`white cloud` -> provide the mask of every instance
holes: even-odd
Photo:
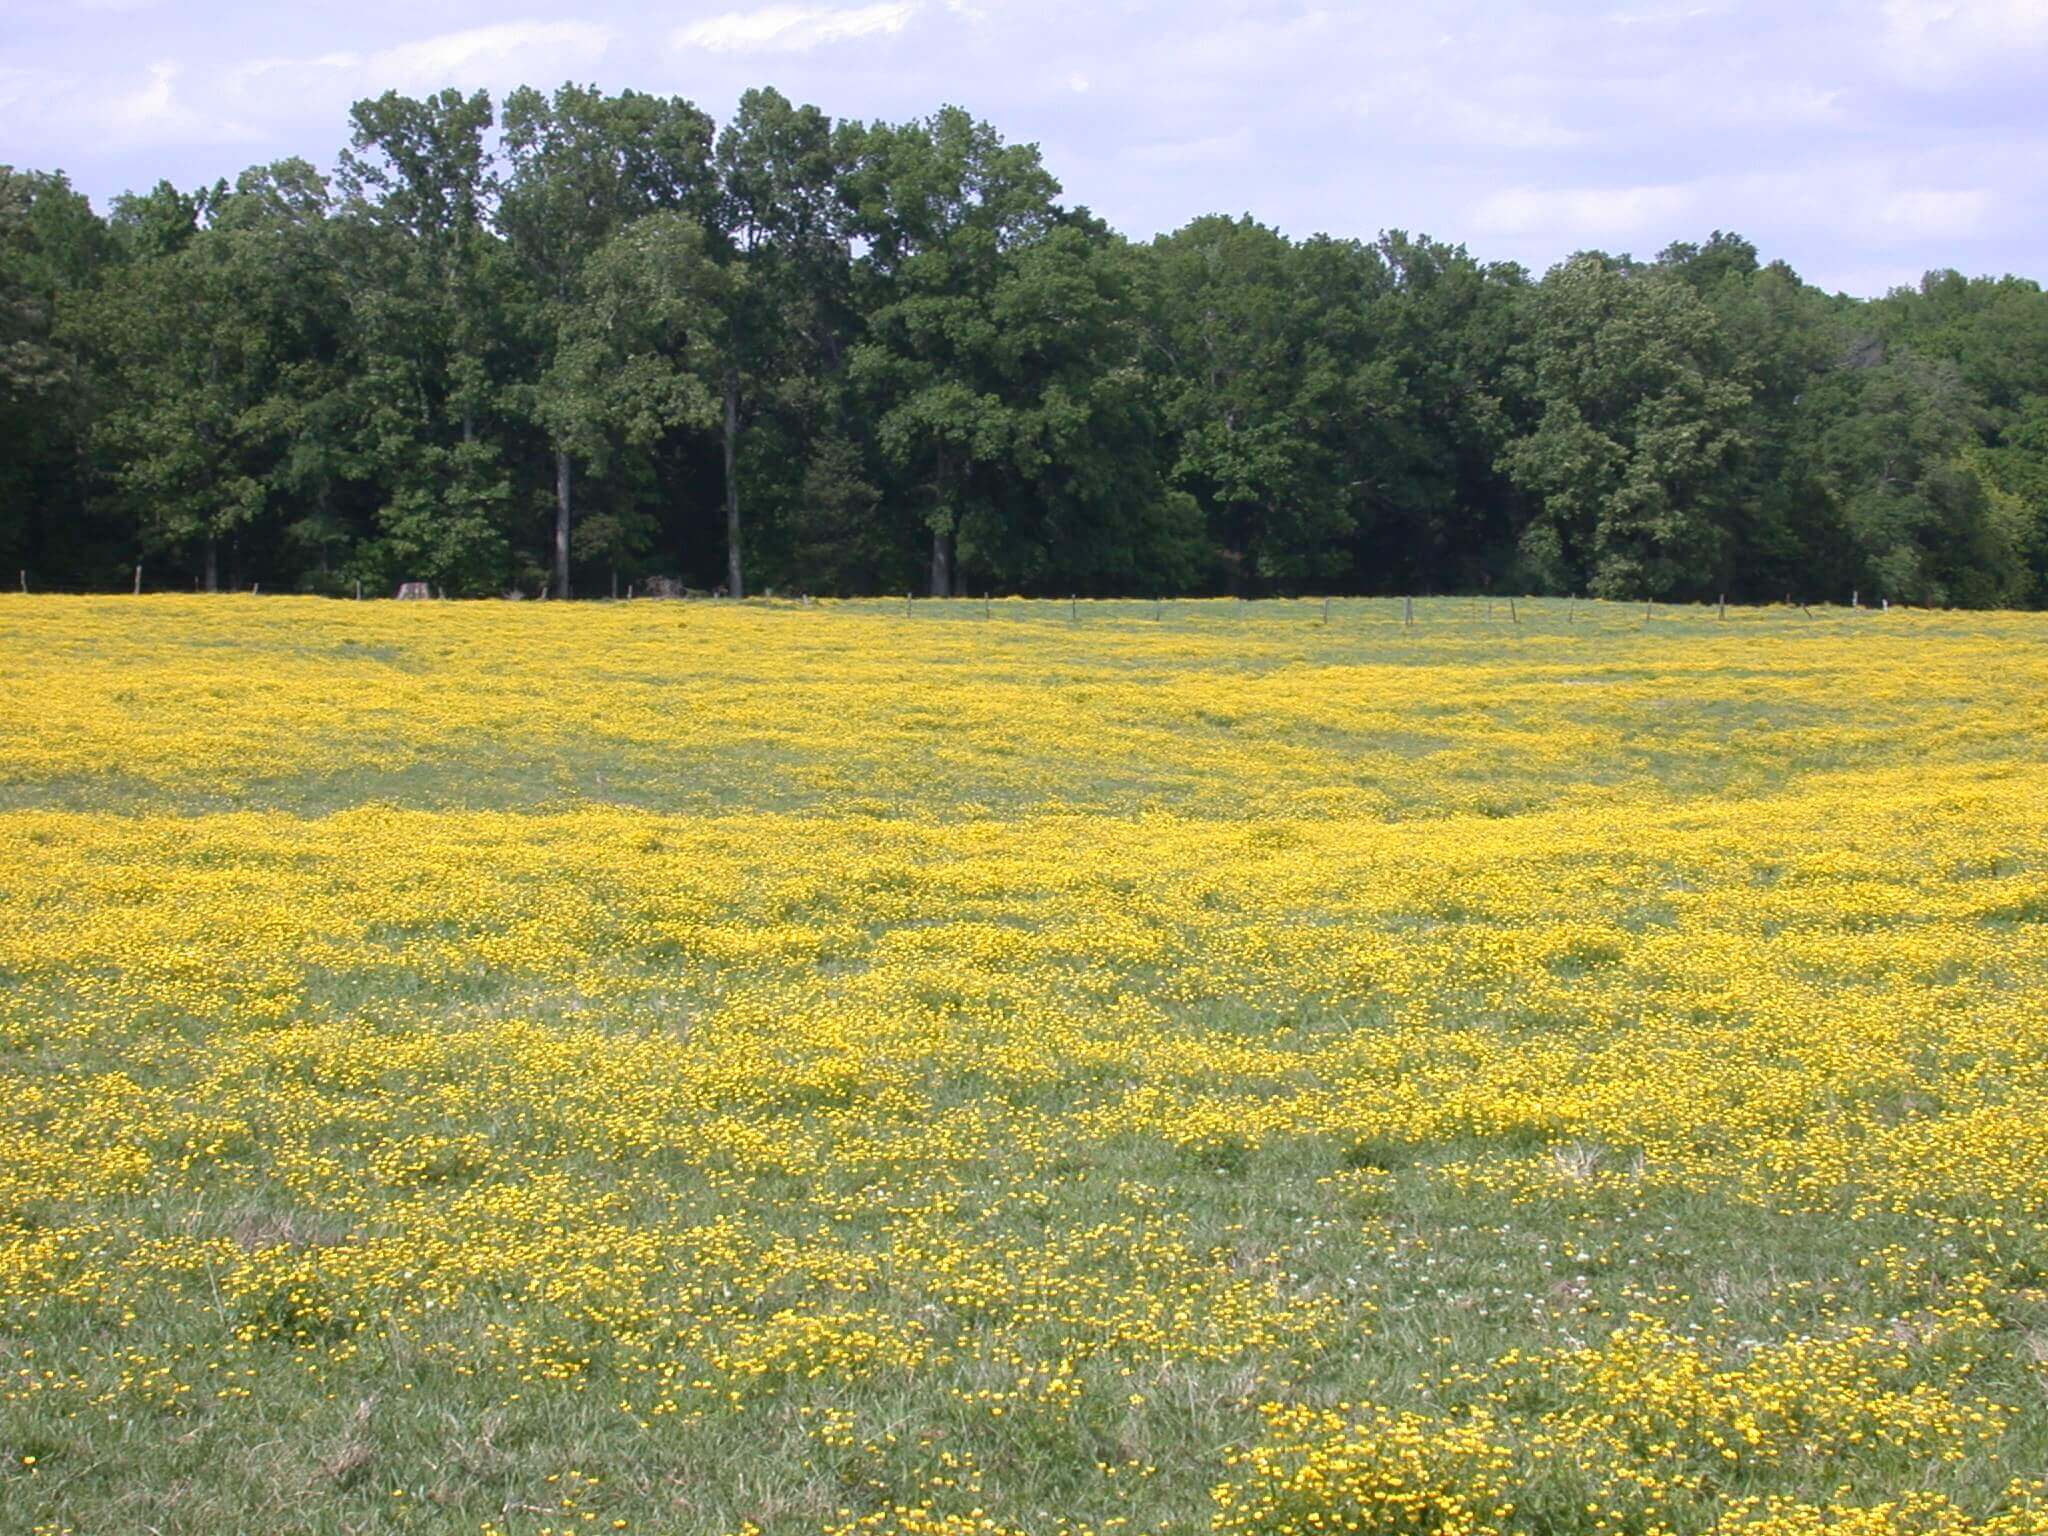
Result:
[[[1896,74],[1911,84],[1933,87],[1956,85],[1972,75],[2023,60],[2026,55],[2048,48],[2048,0],[1885,0],[1880,45],[1885,61]]]
[[[205,73],[169,58],[149,63],[139,83],[94,93],[84,78],[0,69],[0,123],[12,137],[54,112],[75,123],[90,123],[106,142],[117,145],[210,145],[259,141],[276,134],[277,124],[319,118],[330,135],[351,101],[393,89],[421,94],[448,86],[501,89],[529,82],[545,85],[593,70],[617,34],[607,27],[581,22],[517,21],[421,38],[369,53],[335,51],[299,57],[273,56],[212,65]]]
[[[609,28],[589,23],[518,21],[436,35],[401,43],[369,54],[339,51],[304,57],[273,57],[248,60],[227,68],[221,79],[219,98],[228,107],[250,117],[275,121],[302,115],[310,108],[340,114],[352,100],[393,90],[418,94],[449,87],[502,89],[528,83],[545,87],[594,69],[617,35]]]
[[[869,36],[900,33],[918,10],[917,0],[889,0],[843,10],[776,4],[758,10],[729,12],[678,28],[671,33],[671,46],[679,50],[700,49],[717,52],[802,52],[820,45]]]
[[[1590,135],[1561,123],[1542,103],[1541,81],[1492,82],[1485,101],[1461,92],[1425,71],[1389,73],[1350,101],[1351,109],[1397,137],[1494,149],[1556,149],[1586,143]]]
[[[1246,210],[1290,230],[1369,235],[1382,224],[1429,231],[1538,267],[1586,245],[1646,253],[1717,227],[1737,230],[1813,275],[1864,290],[1927,265],[2041,270],[2039,233],[2048,212],[2048,132],[2033,96],[2048,73],[2048,0],[1834,0],[1798,7],[1753,0],[1595,0],[1591,5],[1402,7],[1354,0],[852,0],[689,0],[666,8],[587,0],[573,7],[511,4],[496,26],[430,20],[458,8],[273,9],[261,43],[236,51],[237,28],[202,25],[201,8],[157,3],[139,18],[87,14],[82,7],[139,0],[0,0],[21,46],[0,45],[0,158],[68,167],[95,196],[164,176],[197,185],[250,160],[297,152],[325,164],[346,136],[348,103],[388,89],[547,87],[566,78],[688,93],[722,116],[742,86],[768,79],[839,114],[901,119],[956,96],[1016,140],[1037,140],[1074,197],[1140,237],[1216,207]]]
[[[346,90],[363,75],[361,55],[343,52],[308,58],[271,57],[244,61],[230,67],[223,78],[222,89],[229,98],[238,102],[273,103],[285,107],[310,100],[321,100],[338,90]]]
[[[174,95],[174,83],[180,67],[173,61],[160,61],[149,65],[149,84],[115,99],[112,116],[116,122],[133,127],[155,126],[173,118],[178,111]]]
[[[1178,38],[1168,55],[1176,71],[1203,71],[1241,78],[1246,71],[1270,68],[1280,60],[1343,47],[1345,26],[1332,12],[1312,7],[1282,20],[1269,15],[1248,16],[1237,14],[1219,26]],[[1373,18],[1373,24],[1384,24],[1381,18]]]
[[[1991,205],[1990,193],[1981,189],[1908,188],[1892,193],[1873,209],[1877,222],[1886,227],[1942,239],[1973,234],[1980,228]]]
[[[1603,188],[1511,188],[1481,199],[1471,218],[1481,232],[1506,235],[1565,234],[1580,242],[1610,240],[1665,230],[1688,215],[1697,201],[1694,188],[1670,184]]]
[[[1825,89],[1794,81],[1733,89],[1708,105],[1722,121],[1743,124],[1827,123],[1842,118],[1843,91],[1836,89]]]
[[[611,28],[590,23],[519,21],[486,26],[405,43],[373,53],[367,61],[367,71],[387,88],[432,89],[451,84],[490,84],[506,82],[543,70],[540,79],[557,80],[600,58],[616,36]]]
[[[187,103],[178,84],[184,68],[177,60],[158,60],[147,67],[145,84],[117,93],[99,104],[96,113],[108,138],[118,143],[153,144],[172,142],[219,144],[245,141],[255,136],[249,126],[227,113],[201,111]]]
[[[1702,238],[1710,228],[1731,229],[1758,241],[1766,257],[1788,254],[1810,280],[1859,294],[1881,293],[1899,279],[1918,280],[1920,268],[1907,253],[1918,249],[1934,253],[1920,265],[1967,264],[1971,244],[2024,225],[1989,191],[1961,180],[1971,169],[1934,157],[1909,166],[1895,157],[1825,157],[1767,172],[1710,175],[1681,184],[1607,188],[1516,188],[1494,193],[1458,219],[1458,228],[1541,251],[1543,262],[1588,245],[1647,254],[1673,240]],[[1797,260],[1800,249],[1827,255]],[[1857,232],[1854,243],[1843,240],[1844,231]]]
[[[78,77],[68,74],[0,65],[0,122],[12,126],[17,117],[24,126],[30,117],[41,115],[79,86]]]
[[[96,144],[121,148],[162,143],[220,143],[242,136],[230,126],[205,123],[182,103],[178,86],[181,67],[173,60],[159,60],[145,67],[139,80],[95,80],[80,73],[0,67],[0,139],[31,147],[55,123],[88,127]],[[20,163],[34,164],[41,158],[33,149],[20,154]],[[71,157],[62,153],[48,157],[51,163],[62,163]],[[13,160],[15,155],[0,154],[0,160]]]
[[[1656,11],[1616,11],[1609,13],[1606,19],[1612,23],[1625,26],[1669,26],[1720,14],[1722,7],[1701,5],[1689,7]]]
[[[1781,171],[1712,178],[1697,185],[1701,208],[1745,210],[1779,230],[1835,235],[1846,228],[1864,232],[1864,245],[1879,248],[1913,242],[1950,250],[2011,221],[2011,211],[1985,188],[1968,184],[1982,174],[1995,181],[2003,165],[1978,161],[1973,156],[1933,155],[1915,157],[1867,155],[1821,159]],[[1718,216],[1724,227],[1735,215],[1723,213]]]
[[[1232,133],[1178,141],[1168,141],[1134,146],[1125,151],[1124,158],[1139,163],[1158,166],[1203,165],[1245,160],[1249,156],[1252,145],[1252,133],[1248,126]]]

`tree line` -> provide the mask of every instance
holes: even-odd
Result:
[[[163,183],[97,211],[59,173],[0,168],[0,561],[58,589],[122,587],[140,562],[157,585],[335,592],[420,580],[450,594],[584,594],[661,576],[725,591],[1127,594],[1498,590],[1673,599],[1864,599],[1984,606],[2048,601],[2048,299],[2035,281],[1936,272],[1877,301],[1829,295],[1725,232],[1642,259],[1587,251],[1537,276],[1427,237],[1293,239],[1248,217],[1207,216],[1145,244],[1062,198],[1039,154],[955,107],[904,123],[837,121],[768,89],[748,93],[723,129],[683,98],[568,86],[360,101],[332,173],[289,158],[194,191]]]

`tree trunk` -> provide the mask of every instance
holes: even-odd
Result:
[[[739,491],[736,476],[736,442],[738,427],[738,379],[736,371],[728,369],[724,376],[723,459],[725,487],[728,570],[727,586],[730,597],[737,599],[744,597]]]
[[[934,518],[930,576],[930,595],[938,599],[951,596],[954,574],[954,546],[953,531],[957,514],[947,511],[946,494],[950,481],[950,454],[942,444],[938,450],[932,487],[936,503]]]
[[[219,589],[219,575],[217,541],[211,537],[206,540],[204,552],[204,590],[209,593],[217,593]]]
[[[320,571],[323,577],[329,573],[331,549],[329,538],[332,525],[330,516],[332,481],[327,475],[322,474],[317,495],[317,504],[320,526]]]
[[[567,452],[558,450],[555,455],[556,479],[556,518],[554,536],[554,579],[557,598],[566,599],[570,596],[569,544],[571,523],[571,462]]]

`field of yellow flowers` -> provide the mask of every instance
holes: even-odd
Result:
[[[1743,610],[1448,601],[1231,604],[403,604],[197,597],[0,600],[0,1453],[0,1531],[997,1536],[2043,1536],[2048,1518],[2048,617]]]

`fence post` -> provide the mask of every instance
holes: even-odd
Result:
[[[1413,627],[1413,602],[1412,595],[1406,595],[1404,599],[1404,627]]]
[[[1511,618],[1511,622],[1518,626],[1519,621],[1518,614],[1514,598],[1511,595],[1508,600],[1510,608]]]
[[[1717,618],[1725,623],[1725,594],[1720,594],[1718,598],[1717,607]]]
[[[133,594],[139,596],[141,589],[143,567],[139,562],[135,568]]]
[[[254,582],[252,585],[252,596],[256,595],[260,595],[260,582]]]
[[[991,595],[985,589],[984,598],[984,615],[985,621],[992,616],[991,601]]]
[[[906,617],[910,616],[912,609],[913,594],[907,590],[906,595]]]
[[[28,592],[28,585],[26,579],[26,572],[24,568],[20,572],[20,581],[21,591],[25,596]]]
[[[360,578],[357,578],[354,585],[355,589],[355,600],[360,602],[362,594],[362,584]]]
[[[1163,614],[1163,599],[1155,596],[1155,622],[1161,621]]]
[[[1860,594],[1858,589],[1852,588],[1852,610],[1860,609]]]
[[[1568,624],[1575,624],[1575,594],[1568,594],[1567,619]]]
[[[1070,622],[1077,622],[1078,618],[1078,601],[1077,594],[1070,594]]]

